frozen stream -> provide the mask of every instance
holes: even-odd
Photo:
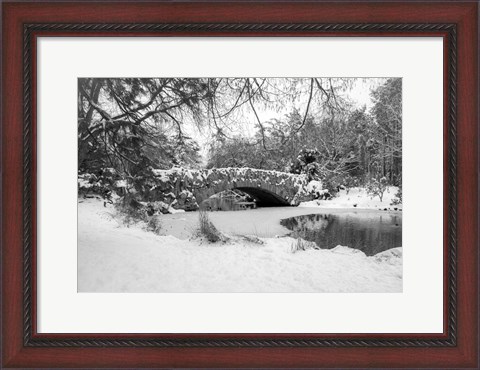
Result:
[[[322,208],[306,207],[272,207],[241,211],[229,211],[209,212],[210,219],[219,230],[227,234],[234,235],[255,235],[259,237],[272,237],[286,235],[292,232],[286,227],[281,225],[281,220],[304,215],[318,214],[325,215],[326,213],[344,218],[349,218],[356,217],[362,219],[371,227],[379,216],[386,220],[394,218],[400,221],[400,227],[396,227],[401,232],[401,217],[402,213],[398,211],[390,211],[339,209],[330,208],[326,210]],[[198,223],[198,212],[186,212],[184,213],[170,214],[162,216],[162,230],[165,235],[172,235],[181,239],[186,239],[190,238]],[[401,234],[400,235],[400,245],[394,246],[401,246]]]

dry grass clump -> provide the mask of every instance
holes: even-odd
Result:
[[[199,219],[198,236],[204,238],[211,243],[215,243],[221,241],[226,241],[226,237],[220,232],[210,220],[207,211],[203,210],[199,210]]]
[[[313,242],[307,241],[299,237],[299,238],[295,239],[297,240],[291,244],[291,252],[294,253],[302,251],[305,251],[309,249],[319,249],[317,245]]]

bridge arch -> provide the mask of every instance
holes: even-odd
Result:
[[[288,206],[292,204],[280,194],[266,188],[266,186],[256,186],[245,184],[239,186],[232,184],[223,184],[219,186],[197,189],[193,190],[197,203],[200,205],[204,200],[208,199],[212,196],[226,190],[233,190],[237,189],[249,195],[256,200],[257,205],[260,207]]]
[[[257,205],[260,207],[265,207],[286,206],[291,205],[287,200],[280,196],[275,193],[263,188],[245,187],[237,187],[236,189],[240,190],[257,200]]]

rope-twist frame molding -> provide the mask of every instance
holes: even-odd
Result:
[[[380,23],[343,24],[329,23],[269,23],[229,23],[147,24],[130,23],[124,24],[84,24],[53,23],[49,24],[24,24],[23,64],[24,125],[23,136],[23,248],[23,297],[24,345],[31,347],[397,347],[426,347],[455,346],[457,325],[456,273],[457,249],[456,222],[457,202],[456,175],[457,171],[456,104],[457,55],[456,24]],[[32,150],[32,130],[34,122],[32,116],[32,54],[31,39],[37,31],[82,32],[158,32],[158,37],[167,32],[183,33],[205,32],[223,34],[241,33],[245,37],[250,32],[275,33],[275,36],[298,34],[315,31],[319,37],[326,33],[371,34],[385,32],[385,36],[401,33],[442,32],[448,36],[448,197],[448,262],[447,337],[435,339],[419,339],[404,337],[391,339],[379,338],[369,335],[364,338],[327,338],[318,333],[318,338],[309,338],[273,339],[266,334],[264,338],[251,339],[233,338],[206,337],[202,338],[166,338],[159,334],[155,339],[136,338],[131,334],[125,334],[124,338],[100,338],[93,335],[89,338],[56,339],[35,337],[33,331],[33,299],[32,253],[35,246],[32,242],[32,190],[33,163]]]

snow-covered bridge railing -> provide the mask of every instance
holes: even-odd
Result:
[[[153,170],[154,176],[144,186],[143,193],[149,202],[156,203],[159,209],[172,207],[176,209],[195,210],[199,208],[199,204],[204,200],[215,194],[225,190],[238,189],[250,195],[255,198],[259,206],[274,206],[297,205],[303,201],[313,199],[315,190],[321,190],[314,188],[319,186],[317,181],[315,186],[307,181],[307,176],[274,171],[245,168],[226,168],[203,170],[191,170],[180,168],[175,168],[168,170]]]

